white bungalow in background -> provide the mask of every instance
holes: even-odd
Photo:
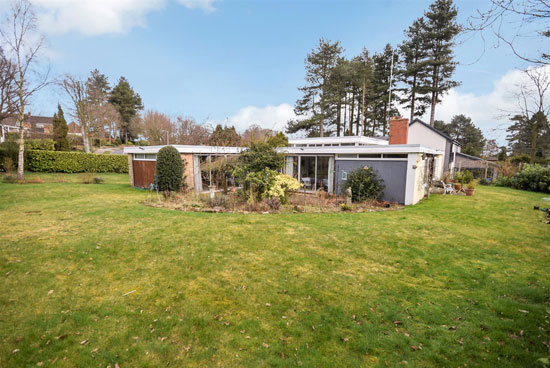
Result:
[[[290,139],[288,147],[277,149],[286,156],[283,172],[295,178],[303,184],[305,191],[313,193],[322,189],[332,194],[343,194],[346,189],[346,182],[349,173],[360,168],[369,167],[376,171],[383,180],[386,187],[380,199],[410,205],[419,202],[428,192],[430,183],[442,177],[445,164],[445,150],[423,144],[409,142],[409,120],[400,118],[390,121],[389,139],[358,136],[312,138]],[[245,147],[223,147],[174,145],[186,162],[186,178],[188,186],[198,192],[204,191],[210,183],[208,175],[201,173],[201,164],[218,156],[239,155]],[[124,153],[128,154],[130,169],[130,182],[135,187],[148,188],[154,179],[156,153],[164,146],[145,146],[143,147],[124,147]]]

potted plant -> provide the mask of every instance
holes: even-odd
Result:
[[[463,176],[461,172],[458,172],[454,174],[453,183],[454,188],[456,191],[460,191],[462,188],[462,178]]]
[[[470,182],[466,184],[466,187],[465,192],[467,196],[473,196],[475,189],[476,186],[478,181],[476,180],[471,180]]]

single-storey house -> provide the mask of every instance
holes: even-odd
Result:
[[[427,194],[432,180],[442,178],[444,166],[444,151],[419,144],[408,142],[409,119],[397,119],[391,121],[389,139],[357,136],[291,139],[288,146],[278,149],[285,157],[283,172],[297,179],[303,186],[303,190],[311,193],[321,190],[334,194],[343,194],[346,189],[347,176],[351,172],[360,168],[369,167],[376,171],[383,180],[386,187],[382,195],[382,199],[409,205],[417,203]],[[208,189],[209,177],[201,169],[201,164],[209,161],[218,156],[239,155],[245,147],[225,147],[174,145],[186,162],[186,179],[188,187],[200,192]],[[128,155],[130,170],[130,182],[134,187],[148,188],[154,180],[156,153],[164,146],[124,147],[124,153]]]

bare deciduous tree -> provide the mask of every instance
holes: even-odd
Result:
[[[3,50],[0,48],[0,121],[17,113],[17,106],[16,102],[17,98],[17,87],[15,78],[16,68],[14,64],[5,56]]]
[[[211,130],[210,126],[198,124],[195,120],[191,118],[177,117],[175,125],[175,142],[179,144],[197,145],[208,144],[209,139]]]
[[[20,180],[24,179],[24,127],[25,109],[31,97],[39,90],[48,85],[48,71],[40,73],[37,68],[39,59],[39,53],[44,43],[44,37],[37,31],[37,19],[33,11],[31,3],[27,0],[13,0],[9,11],[0,30],[1,40],[8,57],[15,66],[15,80],[17,92],[17,98],[19,133],[18,178]]]
[[[83,141],[84,150],[87,154],[91,152],[89,141],[90,109],[89,101],[85,82],[77,77],[69,74],[65,74],[64,78],[60,83],[63,88],[72,100],[74,106],[71,110],[72,116],[77,119],[80,125]]]
[[[550,51],[548,48],[550,37],[550,2],[547,0],[490,0],[490,8],[487,10],[478,10],[477,14],[469,18],[466,30],[477,32],[490,31],[496,36],[498,41],[503,43],[510,47],[513,53],[522,60],[531,63],[539,65],[550,65]],[[525,38],[540,38],[545,44],[546,50],[539,50],[539,55],[529,55],[518,48]]]
[[[154,145],[163,144],[176,143],[173,135],[174,127],[170,117],[165,114],[156,111],[148,110],[143,117],[142,129],[142,133],[146,140],[151,144],[156,144]]]
[[[519,90],[516,94],[518,109],[515,114],[524,117],[526,121],[530,121],[531,125],[531,136],[530,159],[530,163],[534,163],[535,157],[537,150],[537,141],[540,130],[548,127],[548,116],[550,113],[550,101],[548,101],[550,93],[550,73],[547,67],[538,67],[525,70],[529,82],[518,85]]]

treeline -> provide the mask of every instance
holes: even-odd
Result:
[[[155,111],[150,110],[145,113],[138,123],[138,127],[141,139],[135,143],[151,145],[171,144],[194,145],[233,146],[249,146],[253,143],[260,142],[266,142],[275,147],[286,146],[288,142],[287,138],[283,133],[261,127],[254,124],[250,126],[241,134],[238,133],[234,126],[222,126],[220,123],[213,127],[209,124],[198,124],[193,118],[177,116],[174,120],[165,114]]]
[[[452,0],[436,0],[429,8],[422,17],[418,18],[405,32],[405,40],[395,49],[388,43],[383,51],[372,54],[365,47],[360,55],[348,59],[343,54],[344,50],[339,41],[333,42],[321,38],[318,47],[308,54],[305,61],[306,85],[298,89],[304,94],[296,102],[294,111],[299,118],[288,122],[286,133],[305,132],[308,136],[353,135],[388,135],[388,117],[399,114],[398,105],[410,110],[411,120],[430,111],[430,124],[434,126],[436,106],[441,102],[441,97],[459,83],[452,78],[456,65],[453,53],[454,41],[461,29],[457,21],[457,10]]]

